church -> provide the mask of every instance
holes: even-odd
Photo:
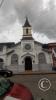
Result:
[[[34,40],[34,38],[32,36],[32,27],[29,22],[28,18],[26,18],[25,22],[22,28],[23,30],[23,36],[20,42],[16,43],[16,44],[13,42],[4,43],[0,43],[0,68],[4,69],[8,69],[13,71],[13,73],[27,72],[25,71],[30,72],[28,71],[35,72],[39,72],[43,71],[45,72],[52,71],[52,64],[53,60],[52,59],[52,53],[47,50],[49,49],[44,48],[43,44]]]

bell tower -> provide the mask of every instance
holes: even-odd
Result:
[[[32,35],[32,34],[31,32],[32,28],[29,22],[27,17],[26,16],[26,20],[23,26],[23,37],[31,37]]]

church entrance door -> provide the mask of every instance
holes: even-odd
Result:
[[[25,70],[28,70],[26,71],[31,70],[32,70],[32,61],[31,57],[26,57],[25,60]]]

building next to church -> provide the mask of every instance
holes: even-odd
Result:
[[[22,28],[23,30],[23,36],[21,40],[21,41],[16,44],[13,42],[4,43],[0,43],[0,68],[5,69],[9,69],[13,71],[15,73],[30,71],[35,71],[33,72],[38,71],[36,72],[41,71],[51,71],[52,69],[52,62],[53,64],[52,53],[48,51],[51,50],[44,47],[46,46],[46,47],[48,46],[44,45],[43,44],[38,42],[33,39],[32,34],[32,27],[29,22],[27,17],[24,25]],[[19,36],[19,33],[18,34]]]

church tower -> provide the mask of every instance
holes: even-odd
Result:
[[[32,35],[31,30],[32,32],[32,28],[29,22],[27,16],[26,19],[24,26],[23,24],[23,37],[31,37]]]

